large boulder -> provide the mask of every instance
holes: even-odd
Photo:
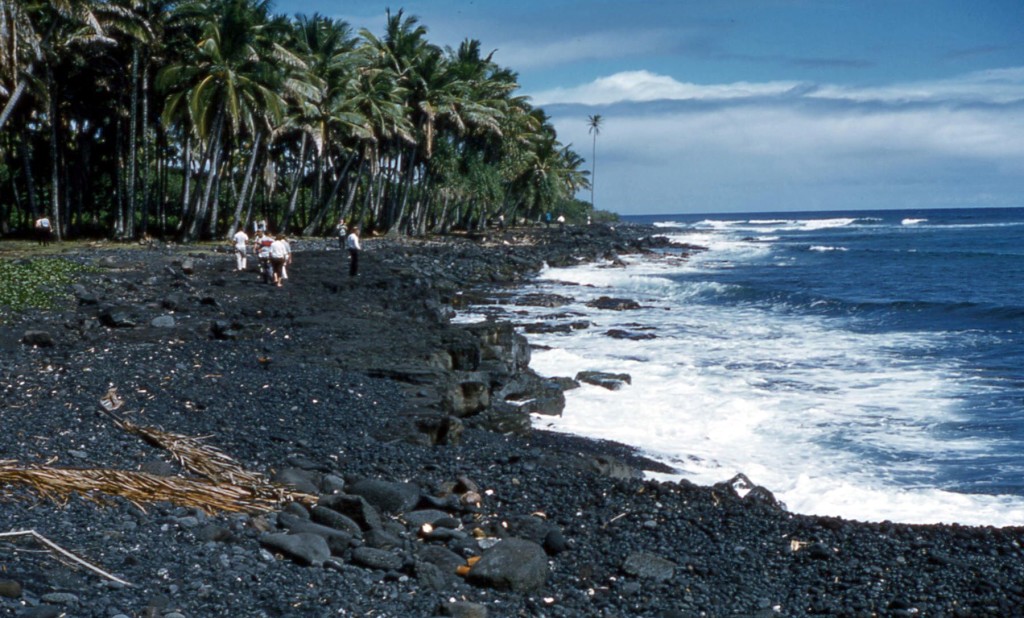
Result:
[[[421,493],[419,487],[412,483],[397,482],[368,478],[364,478],[350,484],[347,490],[350,494],[360,497],[373,507],[387,513],[402,513],[414,509],[419,502]],[[359,517],[353,515],[351,508],[344,508],[345,503],[355,506],[352,502],[342,497],[337,500],[337,505],[330,505],[335,509],[347,514],[359,522]]]
[[[528,592],[541,587],[547,579],[549,568],[545,551],[538,543],[513,537],[503,540],[483,553],[480,559],[468,572],[467,582],[482,587],[518,592]]]

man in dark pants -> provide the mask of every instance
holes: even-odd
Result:
[[[351,231],[347,238],[346,243],[350,258],[349,267],[349,273],[350,277],[354,277],[358,275],[358,262],[361,249],[359,238],[359,233],[360,229],[358,225],[353,225]]]

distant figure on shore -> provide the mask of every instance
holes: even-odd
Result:
[[[550,226],[551,221],[552,217],[550,212],[546,212],[545,215],[545,226],[549,228]]]
[[[337,239],[338,239],[339,249],[344,250],[346,247],[346,243],[348,232],[345,222],[344,218],[341,218],[335,228]]]
[[[37,239],[39,245],[48,245],[51,239],[52,231],[50,220],[46,215],[44,215],[35,221],[35,228]]]
[[[265,283],[271,282],[272,278],[270,256],[270,248],[273,243],[273,239],[268,235],[261,232],[257,232],[254,244],[254,253],[258,259],[259,267],[259,278]]]
[[[236,271],[245,271],[247,267],[247,245],[249,241],[248,235],[241,228],[234,234],[233,239],[236,258]]]
[[[500,214],[498,218],[498,224],[499,230],[504,231],[505,227],[505,218],[503,214]]]
[[[559,224],[559,229],[564,231],[565,223],[566,219],[565,219],[564,215],[560,214],[557,218],[558,226]]]
[[[282,287],[284,278],[286,278],[284,269],[290,258],[290,248],[283,235],[279,235],[270,245],[269,249],[272,272],[272,280],[277,287]]]
[[[358,275],[359,254],[361,250],[361,246],[359,238],[360,229],[358,225],[354,225],[351,229],[351,233],[347,236],[346,245],[349,255],[349,273],[350,277],[354,277]]]

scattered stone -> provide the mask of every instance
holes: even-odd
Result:
[[[23,344],[39,347],[53,347],[55,344],[53,337],[48,331],[36,330],[30,330],[25,332],[21,340]]]
[[[396,570],[402,567],[403,561],[402,557],[388,551],[371,547],[362,546],[355,549],[352,554],[352,559],[353,563],[369,568],[381,570]]]
[[[623,572],[644,579],[652,579],[658,581],[667,581],[673,577],[677,565],[671,561],[647,552],[631,552],[623,564]]]
[[[443,604],[443,608],[444,616],[448,616],[452,618],[488,618],[488,610],[486,605],[462,601],[454,601]]]
[[[331,553],[326,540],[317,534],[301,533],[268,533],[260,536],[260,544],[267,549],[278,552],[300,564],[310,566],[320,566],[330,557]]]
[[[3,579],[0,582],[0,596],[8,598],[19,598],[22,594],[22,586],[18,581]]]
[[[173,328],[176,324],[174,317],[169,315],[164,315],[155,317],[151,320],[150,325],[155,328]]]

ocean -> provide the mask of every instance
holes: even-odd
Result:
[[[1023,208],[642,216],[624,220],[653,224],[670,239],[708,248],[683,259],[671,250],[652,256],[626,256],[626,268],[603,263],[546,269],[519,293],[549,292],[574,298],[571,304],[557,308],[510,306],[518,322],[589,320],[591,327],[566,333],[529,334],[535,349],[530,366],[543,376],[574,376],[583,369],[630,374],[632,383],[616,391],[585,384],[566,393],[566,409],[561,417],[534,416],[535,428],[625,442],[676,471],[656,478],[712,485],[741,473],[773,492],[792,512],[839,516],[854,520],[1008,526],[1024,524],[1024,212]],[[604,296],[637,300],[642,309],[614,312],[587,307],[586,302]],[[642,336],[632,340],[607,336],[613,328]],[[459,320],[478,319],[470,308]]]

